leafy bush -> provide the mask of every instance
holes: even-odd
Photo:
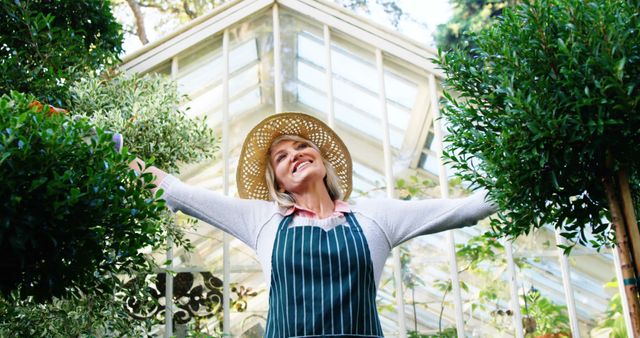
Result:
[[[76,289],[68,291],[64,298],[55,298],[48,302],[42,303],[35,300],[31,297],[23,297],[17,291],[6,297],[0,297],[0,337],[41,337],[45,338],[88,337],[146,337],[152,329],[152,321],[133,320],[125,310],[121,299],[115,298],[113,294],[96,292],[84,293]]]
[[[122,37],[120,26],[112,15],[109,0],[69,1],[60,0],[48,1],[40,0],[24,1],[2,0],[0,4],[0,66],[0,94],[7,94],[12,90],[31,93],[41,100],[60,106],[66,101],[68,86],[86,72],[98,70],[111,65],[121,51]]]
[[[149,264],[139,250],[148,246],[156,247],[165,241],[165,230],[158,224],[159,212],[164,209],[164,203],[150,194],[151,174],[144,174],[141,180],[127,165],[134,157],[126,152],[120,154],[114,151],[111,136],[98,128],[95,137],[89,137],[92,126],[84,119],[73,119],[63,114],[50,114],[31,106],[32,97],[14,92],[0,97],[0,219],[0,253],[2,260],[3,277],[0,281],[0,291],[6,295],[21,285],[23,295],[33,295],[39,300],[63,294],[67,288],[75,285],[82,289],[93,288],[97,278],[107,281],[109,276]]]
[[[213,156],[217,150],[217,141],[212,130],[206,124],[206,120],[188,118],[178,107],[182,100],[173,81],[158,75],[117,75],[110,78],[103,78],[95,76],[88,76],[75,83],[70,90],[71,98],[69,105],[74,112],[90,117],[95,124],[105,129],[118,131],[124,135],[125,144],[131,152],[143,159],[155,158],[155,164],[165,170],[176,171],[179,163],[193,163]]]
[[[530,333],[536,336],[548,334],[556,334],[563,337],[569,337],[570,325],[569,318],[566,312],[566,307],[554,303],[550,300],[540,294],[538,290],[532,288],[527,294],[523,295],[525,306],[521,306],[522,315],[524,316],[524,324],[526,333]]]
[[[599,334],[608,333],[608,338],[625,338],[630,336],[627,333],[624,312],[622,304],[622,299],[619,293],[615,293],[608,302],[608,307],[605,313],[605,316],[599,320],[596,329]],[[618,281],[613,281],[604,285],[605,288],[610,288],[614,290],[618,289]],[[595,337],[598,334],[594,334]]]
[[[480,33],[475,40],[477,47],[471,56],[463,50],[440,55],[439,62],[448,77],[446,83],[449,90],[459,94],[459,99],[448,93],[444,114],[449,120],[449,148],[446,155],[464,179],[489,190],[489,197],[498,204],[501,211],[493,225],[498,234],[515,237],[548,224],[554,225],[569,240],[598,247],[613,242],[603,180],[611,175],[606,160],[612,157],[615,168],[626,168],[633,181],[637,177],[640,136],[640,115],[638,109],[640,98],[640,14],[638,1],[537,0],[524,3],[515,10],[505,9],[503,19]],[[596,234],[593,242],[586,236],[590,233]]]

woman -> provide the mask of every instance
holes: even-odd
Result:
[[[407,240],[417,236],[470,225],[494,212],[493,206],[486,202],[484,193],[461,199],[438,199],[418,201],[372,200],[363,199],[353,206],[345,202],[351,191],[351,160],[348,150],[338,136],[321,121],[302,113],[284,113],[267,117],[251,131],[244,142],[237,173],[238,193],[242,199],[230,198],[206,190],[185,185],[176,178],[154,167],[146,169],[156,175],[159,187],[164,188],[167,205],[174,211],[179,210],[213,225],[233,235],[254,249],[261,264],[269,290],[269,312],[265,337],[355,336],[362,337],[383,337],[374,299],[384,263],[392,248]]]

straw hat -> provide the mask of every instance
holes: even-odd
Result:
[[[318,147],[323,158],[332,164],[338,177],[345,201],[351,192],[352,186],[352,162],[349,152],[343,142],[331,128],[321,121],[307,114],[296,112],[286,112],[267,117],[250,131],[244,142],[239,161],[236,177],[239,196],[246,199],[253,199],[272,200],[267,187],[265,176],[269,148],[275,139],[283,135],[297,135],[310,141]]]

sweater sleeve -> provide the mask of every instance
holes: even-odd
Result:
[[[274,203],[258,200],[249,200],[230,197],[202,188],[191,186],[182,182],[177,178],[168,174],[159,185],[164,191],[162,197],[173,212],[179,211],[212,225],[232,235],[251,247],[255,250],[257,234],[261,226],[271,218],[278,210]]]
[[[392,247],[399,245],[403,242],[418,236],[473,225],[478,221],[496,212],[495,206],[485,200],[487,192],[478,192],[465,198],[453,199],[432,199],[407,201],[391,199],[369,199],[358,201],[358,207],[362,212],[370,215],[386,234]]]

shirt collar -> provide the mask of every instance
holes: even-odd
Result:
[[[305,208],[296,204],[285,211],[287,212],[283,215],[287,216],[295,213],[296,215],[309,218],[319,218],[315,212],[311,210]],[[349,204],[341,200],[335,200],[334,205],[333,216],[341,216],[346,213],[350,212]]]

